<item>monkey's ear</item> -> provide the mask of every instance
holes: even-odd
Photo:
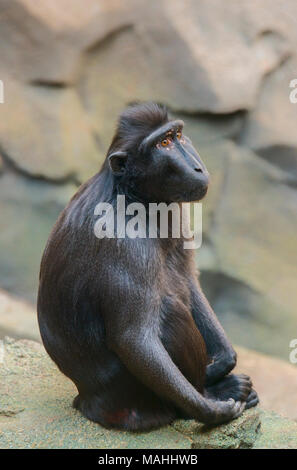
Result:
[[[127,160],[127,152],[117,151],[109,155],[108,159],[110,167],[112,171],[115,175],[123,175],[125,171],[126,162]]]

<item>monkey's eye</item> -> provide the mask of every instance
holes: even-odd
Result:
[[[182,137],[182,132],[181,131],[177,131],[176,136],[179,141]]]
[[[169,144],[170,146],[171,140],[172,139],[166,138],[161,141],[161,145],[164,147],[167,147]]]

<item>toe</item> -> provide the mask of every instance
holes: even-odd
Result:
[[[259,403],[259,399],[257,393],[254,389],[252,389],[248,397],[246,402],[245,409],[248,409],[255,406]]]

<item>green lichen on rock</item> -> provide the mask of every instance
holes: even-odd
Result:
[[[15,340],[8,338],[0,342],[0,449],[15,448],[50,448],[145,449],[236,448],[297,448],[297,424],[274,414],[253,409],[246,412],[238,419],[230,423],[209,430],[194,421],[176,421],[174,424],[149,433],[131,433],[107,430],[98,425],[87,420],[77,411],[72,408],[71,403],[76,393],[74,385],[61,374],[45,352],[41,344],[28,340]],[[262,425],[260,430],[260,420]]]
[[[271,449],[297,449],[297,423],[286,418],[282,417],[277,414],[273,412],[265,412],[261,410],[260,416],[262,424],[262,432],[255,444],[254,448]]]
[[[192,420],[190,421],[177,421],[174,425],[175,429],[192,438],[193,443],[192,447],[198,449],[215,449],[219,448],[226,449],[235,449],[240,448],[244,449],[252,447],[259,436],[261,424],[260,419],[260,414],[257,408],[256,409],[247,410],[247,411],[237,419],[229,423],[214,427],[207,427]]]

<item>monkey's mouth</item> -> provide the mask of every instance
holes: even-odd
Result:
[[[188,202],[198,202],[202,200],[206,195],[208,190],[208,185],[204,185],[206,186],[199,186],[199,188],[196,188],[187,193],[189,200],[188,198]]]

